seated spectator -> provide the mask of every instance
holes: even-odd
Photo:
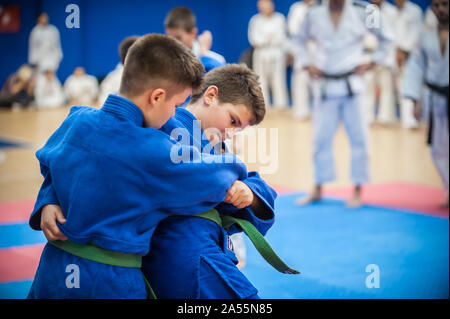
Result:
[[[72,75],[67,78],[64,85],[64,90],[69,102],[69,105],[90,105],[95,104],[97,97],[99,88],[97,79],[93,76],[86,74],[84,67],[76,67]]]
[[[10,107],[19,108],[24,107],[29,105],[33,99],[33,78],[34,70],[30,65],[24,64],[14,73],[9,76],[2,89],[0,92],[0,107]]]
[[[123,69],[123,66],[125,62],[125,58],[128,50],[131,46],[139,37],[137,36],[129,36],[124,39],[119,45],[119,51],[120,61],[117,65],[115,69],[111,71],[101,83],[100,86],[100,91],[98,99],[98,103],[102,106],[109,94],[117,94],[119,90]]]
[[[36,79],[36,83],[34,92],[35,98],[35,104],[37,108],[53,108],[65,105],[65,97],[63,89],[60,82],[53,71],[47,69],[43,75],[38,75]]]

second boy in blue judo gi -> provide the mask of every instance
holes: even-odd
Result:
[[[257,298],[257,290],[236,266],[237,260],[230,242],[229,235],[241,230],[234,225],[226,230],[213,221],[198,217],[170,216],[159,224],[152,238],[151,250],[143,260],[143,270],[158,298],[202,298]],[[206,74],[201,89],[194,93],[187,108],[178,108],[174,116],[161,129],[174,136],[183,135],[183,131],[188,133],[190,143],[196,147],[203,153],[221,153],[223,144],[222,140],[232,137],[233,133],[250,125],[256,125],[263,120],[265,113],[265,104],[258,77],[255,73],[243,65],[228,65],[214,69]],[[274,222],[274,203],[277,193],[263,181],[257,172],[250,172],[247,178],[234,184],[227,193],[225,201],[215,208],[223,215],[230,215],[248,220],[264,235]]]

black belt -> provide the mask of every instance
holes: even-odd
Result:
[[[339,80],[344,79],[346,83],[348,93],[347,94],[348,97],[353,97],[354,94],[352,88],[350,84],[349,77],[354,74],[354,71],[349,71],[351,72],[348,72],[340,74],[332,74],[322,73],[321,77],[332,80]],[[323,89],[321,93],[322,99],[326,99],[326,95]]]
[[[449,86],[441,86],[425,81],[426,86],[433,92],[446,98],[447,104],[447,115],[450,123],[449,110]],[[433,118],[433,111],[432,94],[430,94],[429,103],[429,124],[427,142],[430,146],[432,144],[433,136],[433,127],[434,123]]]

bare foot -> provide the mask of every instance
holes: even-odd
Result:
[[[362,202],[360,197],[358,196],[354,196],[353,198],[348,201],[347,202],[346,206],[349,208],[360,208],[362,206]]]
[[[449,197],[447,196],[446,200],[443,202],[439,204],[439,209],[448,209],[449,207]]]
[[[314,192],[305,197],[301,197],[296,200],[296,205],[303,206],[311,203],[318,202],[321,200],[321,195],[317,193]]]

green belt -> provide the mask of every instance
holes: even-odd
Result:
[[[290,274],[299,274],[299,272],[287,266],[277,255],[265,239],[255,227],[249,222],[245,220],[219,214],[214,208],[204,213],[195,215],[194,216],[211,220],[221,227],[227,229],[234,224],[238,224],[247,235],[264,259],[277,270],[283,273]],[[71,254],[85,259],[104,264],[123,267],[136,268],[141,268],[142,264],[142,257],[137,255],[118,252],[104,249],[93,243],[83,244],[79,244],[69,240],[63,241],[49,241],[52,245]],[[144,274],[142,275],[146,284],[146,288],[150,299],[156,299],[156,296]]]
[[[269,244],[262,235],[256,228],[253,224],[246,220],[233,217],[225,215],[220,215],[217,210],[213,209],[208,211],[201,214],[194,215],[194,216],[203,218],[208,219],[214,222],[225,229],[227,229],[235,223],[239,225],[249,238],[252,242],[255,247],[264,259],[277,270],[282,273],[289,274],[300,274],[300,272],[287,266],[281,259],[274,251]]]
[[[108,265],[132,268],[141,268],[142,264],[142,257],[134,254],[128,254],[104,249],[93,243],[83,244],[79,244],[69,240],[63,241],[57,240],[59,241],[50,241],[49,243],[73,255],[89,260]],[[142,275],[146,284],[146,289],[150,299],[156,299],[156,296],[144,274]]]

